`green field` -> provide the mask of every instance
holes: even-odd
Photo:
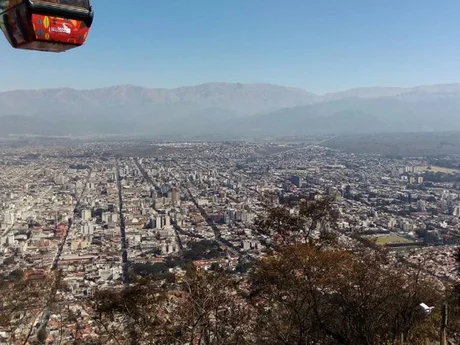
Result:
[[[377,244],[382,245],[388,244],[391,243],[402,243],[411,242],[411,241],[403,237],[391,235],[387,236],[383,236],[373,237],[376,241]]]
[[[460,172],[460,171],[456,169],[452,169],[434,166],[426,167],[428,166],[419,166],[421,167],[417,167],[418,171],[427,171],[436,172],[440,172],[448,174],[452,174]]]

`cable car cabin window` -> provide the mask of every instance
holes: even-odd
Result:
[[[7,11],[12,8],[21,4],[25,2],[25,0],[7,0],[5,1],[0,1],[0,13],[6,12]]]
[[[33,40],[34,36],[33,27],[30,21],[29,14],[26,4],[23,4],[16,8],[16,12],[18,19],[19,17],[20,28],[24,38],[27,42]]]
[[[12,37],[11,37],[15,45],[21,45],[25,43],[26,43],[26,41],[22,32],[18,24],[19,23],[20,23],[18,15],[17,17],[17,13],[18,12],[13,9],[12,9],[5,15],[6,17],[6,23],[4,23],[8,26],[8,30]]]
[[[9,28],[8,27],[8,19],[6,14],[4,14],[0,16],[0,27],[8,41],[14,48],[15,46],[15,42],[12,41],[12,39]]]
[[[89,0],[37,0],[32,2],[37,3],[51,3],[68,6],[76,7],[80,8],[89,9],[90,7]]]

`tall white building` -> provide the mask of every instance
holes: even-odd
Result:
[[[81,226],[81,234],[84,235],[93,235],[94,233],[94,225],[91,223],[86,223],[82,225]]]
[[[453,215],[456,216],[460,216],[460,205],[457,205],[454,209],[453,211]]]
[[[161,214],[162,215],[157,215],[155,219],[155,229],[162,229],[165,227],[169,227],[170,225],[170,216]]]
[[[84,209],[86,210],[82,210],[82,219],[86,221],[91,220],[91,210]]]

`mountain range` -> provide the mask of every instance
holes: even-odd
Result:
[[[89,90],[78,90],[67,88],[54,89],[9,91],[0,93],[0,135],[21,134],[44,135],[72,135],[76,136],[116,134],[179,138],[232,138],[330,133],[339,134],[460,130],[460,84],[427,85],[410,88],[382,87],[361,88],[323,95],[317,95],[301,89],[267,84],[209,83],[200,85],[170,89],[150,89],[129,85],[116,86]]]

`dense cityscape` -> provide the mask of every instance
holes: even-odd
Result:
[[[459,1],[384,1],[188,1],[0,0],[1,62],[4,67],[0,81],[0,345],[460,345],[460,126]]]
[[[66,292],[57,288],[53,292],[53,301],[63,301],[78,315],[79,332],[63,325],[63,321],[51,304],[36,314],[41,321],[30,330],[30,319],[26,319],[13,330],[19,335],[30,333],[35,336],[45,329],[47,344],[57,344],[58,334],[69,344],[76,338],[91,339],[96,337],[94,326],[80,305],[98,289],[116,289],[129,285],[131,274],[160,273],[172,274],[177,280],[184,276],[188,264],[199,270],[222,269],[244,277],[248,271],[244,266],[266,255],[273,237],[255,230],[254,223],[266,210],[266,198],[275,195],[270,201],[275,205],[280,205],[290,198],[300,196],[308,201],[330,197],[338,214],[335,231],[341,243],[350,248],[364,241],[370,247],[386,247],[393,261],[411,265],[423,265],[422,275],[435,280],[441,289],[446,282],[457,282],[455,254],[460,235],[460,170],[433,165],[431,158],[421,157],[406,158],[347,153],[320,145],[329,138],[315,141],[200,142],[157,143],[135,142],[97,142],[68,145],[0,146],[0,251],[0,275],[7,280],[13,277],[39,281],[60,279],[66,286]],[[12,330],[2,326],[0,330],[0,344],[10,344]]]

